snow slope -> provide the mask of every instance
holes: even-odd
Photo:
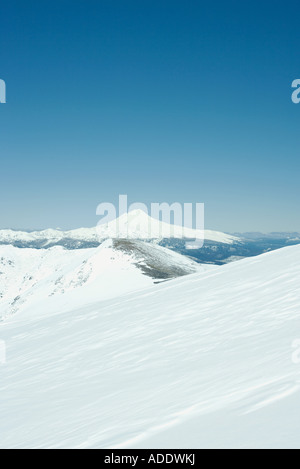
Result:
[[[294,246],[203,272],[176,279],[141,291],[79,307],[70,301],[68,311],[40,315],[16,314],[0,325],[0,338],[7,343],[7,364],[0,367],[0,446],[4,448],[32,448],[199,447],[256,447],[299,448],[300,418],[299,396],[300,382],[300,364],[293,363],[292,354],[297,352],[291,345],[300,335],[300,246]]]
[[[83,242],[90,243],[98,243],[108,238],[122,238],[137,239],[178,238],[186,237],[191,239],[202,238],[202,234],[193,229],[183,229],[180,227],[161,222],[150,217],[144,212],[140,210],[134,210],[127,215],[126,213],[116,220],[93,228],[84,228],[68,231],[52,230],[52,229],[41,231],[31,232],[27,232],[8,230],[0,230],[0,244],[11,244],[18,246],[35,243],[37,245],[29,247],[45,247],[65,242],[70,244],[75,247]],[[204,235],[206,240],[214,241],[219,243],[230,244],[239,241],[239,238],[220,232],[205,230]]]
[[[156,281],[177,277],[209,268],[203,267],[186,257],[159,246],[138,241],[118,240],[107,240],[96,249],[66,250],[61,247],[55,247],[48,249],[21,249],[10,246],[0,246],[0,319],[10,315],[29,310],[32,314],[33,310],[39,313],[49,311],[65,310],[76,301],[76,306],[85,305],[90,302],[114,297],[132,291],[151,286]]]

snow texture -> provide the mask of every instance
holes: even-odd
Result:
[[[299,448],[300,416],[299,404],[300,372],[295,344],[300,335],[300,246],[294,246],[159,284],[110,298],[85,297],[86,305],[78,304],[77,288],[71,291],[66,305],[57,300],[55,312],[41,306],[8,316],[0,325],[0,339],[6,342],[7,364],[0,366],[0,446],[4,448],[204,448],[214,447],[257,448]],[[28,251],[29,258],[36,263],[41,262]],[[125,278],[115,277],[114,288]],[[60,251],[61,262],[67,253]]]

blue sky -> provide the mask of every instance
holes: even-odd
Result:
[[[300,1],[247,1],[108,0],[65,0],[21,1],[11,0],[1,6],[0,55],[0,77],[7,83],[7,104],[0,106],[1,163],[0,190],[0,227],[31,229],[53,227],[72,228],[97,224],[96,207],[100,202],[117,202],[118,194],[128,194],[129,202],[204,202],[206,206],[206,228],[228,231],[300,231],[299,207],[300,197],[299,173],[300,167],[300,106],[291,102],[291,82],[300,76]]]

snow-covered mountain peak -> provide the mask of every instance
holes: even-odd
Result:
[[[106,239],[110,238],[137,239],[143,240],[162,239],[170,239],[168,238],[195,240],[196,239],[203,239],[203,232],[192,229],[174,225],[161,221],[150,216],[142,210],[138,209],[122,215],[118,218],[107,223],[100,223],[97,227],[87,228],[82,228],[66,231],[50,229],[39,231],[30,232],[7,230],[0,230],[0,244],[10,244],[16,247],[41,248],[47,248],[56,245],[66,246],[69,249],[74,249],[86,247],[96,247]],[[204,242],[206,241],[231,245],[235,243],[239,243],[240,239],[234,236],[220,232],[208,230],[204,230]]]
[[[108,235],[113,238],[145,239],[163,239],[174,238],[179,239],[202,240],[202,239],[227,244],[231,244],[235,242],[239,242],[239,238],[224,233],[207,230],[202,231],[191,228],[180,226],[156,219],[149,215],[141,209],[137,209],[122,215],[117,219],[105,224],[99,224],[97,230],[99,237],[102,238]]]
[[[130,220],[135,220],[141,223],[144,222],[148,222],[151,217],[144,211],[140,209],[136,209],[126,213],[125,213],[119,217],[119,219]]]

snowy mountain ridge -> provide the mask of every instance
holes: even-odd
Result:
[[[205,270],[210,267],[203,267],[192,260],[162,247],[135,240],[106,240],[97,249],[67,250],[59,246],[46,249],[21,249],[10,246],[0,246],[0,319],[18,313],[28,310],[32,311],[38,309],[45,311],[68,308],[69,301],[73,304],[75,298],[78,305],[83,305],[87,302],[103,300],[151,286],[155,282]]]
[[[190,229],[168,224],[152,218],[141,210],[134,210],[128,214],[124,214],[116,220],[91,228],[82,228],[69,231],[54,230],[52,229],[30,232],[7,230],[0,230],[0,244],[8,244],[17,245],[21,243],[41,243],[36,247],[46,247],[49,245],[58,244],[65,240],[73,241],[75,247],[77,243],[83,242],[99,244],[105,239],[112,238],[145,239],[180,238],[185,238],[194,239],[203,237],[203,233],[196,230]],[[223,233],[215,231],[205,230],[204,233],[205,240],[208,240],[226,244],[231,244],[239,241],[239,238]]]

